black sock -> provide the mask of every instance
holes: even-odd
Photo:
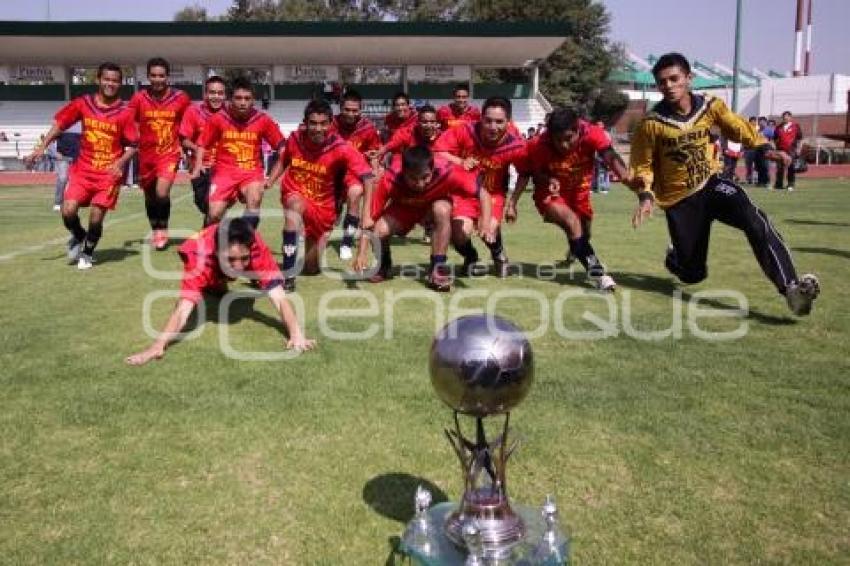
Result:
[[[593,248],[588,239],[584,234],[578,238],[569,240],[569,246],[572,253],[581,263],[588,272],[595,268],[600,268],[601,264],[596,256]]]
[[[95,248],[101,237],[103,228],[103,224],[90,224],[88,232],[85,238],[83,249],[83,253],[90,256],[93,254]]]
[[[434,271],[437,267],[442,266],[446,263],[447,259],[447,255],[430,255],[430,271]]]
[[[345,246],[352,247],[357,228],[360,220],[359,217],[351,214],[346,214],[343,221],[343,232],[342,245]]]
[[[171,200],[169,195],[165,197],[158,197],[158,227],[163,230],[167,229],[169,221],[171,208]]]
[[[379,271],[384,273],[389,272],[392,268],[392,260],[390,242],[390,238],[385,238],[380,240],[381,250]]]
[[[475,248],[470,239],[467,239],[463,244],[454,246],[457,252],[463,257],[465,262],[470,263],[474,263],[478,261],[478,254]]]
[[[148,219],[152,230],[158,229],[158,225],[159,211],[158,202],[155,197],[151,198],[145,197],[145,208]]]
[[[256,232],[258,225],[260,220],[259,211],[250,211],[246,209],[243,214],[243,219],[251,225]]]
[[[70,231],[77,242],[83,242],[86,237],[86,231],[82,226],[78,215],[76,214],[70,217],[63,217],[63,222],[66,228]]]
[[[297,257],[297,250],[298,236],[297,232],[293,231],[283,230],[283,243],[282,247],[283,257],[283,269],[285,277],[292,277],[295,275],[292,272],[295,266]]]
[[[486,244],[490,251],[493,260],[498,260],[502,258],[504,254],[504,250],[500,228],[496,233],[494,242]]]

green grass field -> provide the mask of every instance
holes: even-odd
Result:
[[[795,320],[758,268],[742,234],[715,224],[707,282],[684,289],[683,303],[673,298],[677,287],[662,266],[667,227],[660,213],[636,233],[628,224],[634,198],[618,185],[610,195],[596,198],[595,246],[621,285],[613,301],[616,335],[602,340],[565,339],[556,329],[594,331],[584,311],[608,319],[609,306],[577,277],[463,280],[452,295],[431,295],[418,281],[398,278],[382,286],[348,285],[329,277],[299,278],[308,334],[319,339],[319,349],[290,361],[238,361],[221,353],[219,331],[226,327],[235,350],[280,352],[283,336],[268,301],[238,302],[229,324],[213,313],[199,338],[174,345],[163,360],[138,369],[125,366],[124,357],[150,343],[143,329],[143,301],[149,292],[178,289],[178,282],[146,275],[141,240],[148,228],[138,193],[125,194],[102,239],[95,269],[82,273],[65,263],[61,221],[49,208],[51,188],[0,188],[0,290],[6,299],[0,336],[0,562],[43,564],[381,564],[398,562],[391,549],[412,514],[412,494],[419,483],[430,486],[437,501],[458,498],[461,487],[458,466],[442,432],[452,415],[431,390],[426,361],[438,311],[450,317],[449,306],[480,311],[499,289],[529,289],[528,298],[503,296],[494,309],[527,329],[545,327],[532,341],[536,357],[536,384],[511,421],[524,440],[508,471],[513,499],[536,506],[552,492],[572,537],[574,561],[583,564],[847,563],[850,547],[850,303],[843,285],[850,280],[850,182],[802,181],[794,194],[750,190],[789,242],[800,270],[819,274],[823,291],[811,317]],[[526,198],[518,225],[505,230],[509,255],[529,268],[563,258],[564,237],[540,220]],[[746,324],[745,336],[723,342],[700,339],[688,326],[689,299],[696,291],[739,290],[749,301],[748,317],[699,320],[700,328],[726,333]],[[336,332],[358,332],[377,324],[377,335],[367,341],[335,339],[320,332],[319,303],[329,291],[345,292],[330,305],[336,309],[371,307],[359,290],[374,293],[371,316],[327,320]],[[682,335],[649,342],[625,333],[624,311],[631,325],[644,331],[669,328],[678,303]],[[185,186],[179,186],[172,227],[192,229],[200,222]],[[428,255],[417,234],[394,248],[396,263],[423,263]],[[162,326],[174,301],[165,297],[152,304],[152,324]],[[267,218],[260,227],[274,249],[279,248],[280,219]],[[151,258],[157,270],[179,269],[174,249]],[[701,308],[728,314],[732,299],[711,299]],[[277,211],[277,194],[268,194],[267,208]]]

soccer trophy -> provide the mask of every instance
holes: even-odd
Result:
[[[519,443],[510,439],[510,411],[526,397],[533,381],[533,357],[530,344],[519,328],[504,319],[490,315],[473,315],[458,318],[448,323],[435,337],[430,351],[430,372],[432,385],[437,394],[453,411],[453,427],[444,431],[460,463],[464,489],[460,504],[443,503],[430,508],[430,497],[420,489],[416,496],[416,515],[408,525],[401,547],[416,563],[432,565],[527,564],[562,564],[566,562],[568,550],[567,540],[558,527],[555,503],[548,497],[542,513],[530,507],[511,504],[508,494],[505,466]],[[489,417],[501,417],[500,434],[494,439],[487,439],[485,421]],[[463,419],[473,419],[471,437],[466,435],[461,425]]]

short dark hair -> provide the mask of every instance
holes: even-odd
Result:
[[[764,120],[765,122],[769,119],[767,117],[763,116],[759,116],[758,119],[760,121]]]
[[[252,82],[246,77],[237,77],[231,82],[230,89],[230,96],[233,96],[236,90],[246,90],[250,91],[253,96],[254,94],[254,90]]]
[[[508,119],[510,120],[512,116],[512,105],[510,101],[504,97],[494,96],[486,99],[481,110],[482,115],[490,108],[502,108],[505,112]]]
[[[461,90],[469,92],[470,88],[468,84],[456,84],[453,89],[452,93],[453,95],[457,94]]]
[[[115,71],[119,73],[120,79],[123,79],[123,72],[120,66],[112,62],[102,62],[98,67],[96,77],[100,78],[105,71]]]
[[[333,119],[333,111],[330,105],[327,101],[320,99],[312,99],[306,106],[304,112],[304,120],[306,121],[310,114],[325,114],[329,119]]]
[[[418,114],[428,113],[432,113],[436,114],[438,112],[437,111],[434,106],[433,106],[429,104],[424,104],[426,105],[420,106],[417,110]]]
[[[408,94],[404,92],[400,91],[394,94],[392,98],[392,102],[394,103],[399,99],[404,99],[409,105],[410,103],[410,98]]]
[[[788,116],[792,116],[793,115],[791,111],[789,110],[787,110],[782,113],[782,116],[785,116],[787,114]]]
[[[420,172],[427,170],[432,169],[434,165],[434,159],[433,154],[429,148],[425,146],[415,146],[405,150],[402,154],[402,170]]]
[[[352,101],[357,102],[362,105],[363,98],[360,93],[356,90],[352,89],[347,89],[341,98],[341,102]]]
[[[253,227],[249,221],[241,217],[226,219],[221,222],[218,229],[220,238],[217,240],[226,242],[227,245],[240,244],[249,247],[255,242],[255,232]],[[226,236],[222,240],[221,236]]]
[[[161,57],[153,57],[147,61],[146,71],[149,75],[152,67],[156,67],[157,66],[162,67],[166,70],[166,75],[170,75],[170,65],[167,60]]]
[[[551,112],[547,118],[546,127],[550,134],[559,134],[565,131],[576,131],[578,127],[578,122],[580,117],[578,112],[574,109],[569,107],[558,107]]]
[[[749,116],[748,119],[750,121],[757,121],[757,117],[755,116]]]
[[[219,83],[226,86],[225,80],[221,77],[217,75],[213,75],[206,79],[204,83],[205,87],[213,83]]]
[[[690,64],[686,57],[681,54],[676,52],[666,53],[660,57],[652,68],[652,74],[656,79],[661,70],[671,67],[676,66],[680,67],[686,74],[690,74],[691,70]]]

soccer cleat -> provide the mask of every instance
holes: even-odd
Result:
[[[346,245],[342,245],[339,249],[339,258],[342,260],[350,260],[353,256],[353,252],[351,246]]]
[[[793,185],[788,185],[786,189],[789,192],[793,192],[794,190],[794,189]]]
[[[497,277],[503,279],[509,277],[510,265],[509,259],[503,254],[494,260],[494,270]]]
[[[616,283],[612,276],[606,274],[598,277],[592,278],[593,282],[597,290],[608,292],[613,292],[616,288]]]
[[[90,254],[81,253],[78,260],[77,266],[78,270],[90,270],[93,266],[93,258]]]
[[[168,234],[167,230],[154,230],[151,240],[153,247],[158,251],[165,250],[168,244]]]
[[[61,211],[61,205],[57,204],[54,204],[52,210],[55,212]]]
[[[285,292],[292,293],[296,291],[296,281],[294,277],[284,277],[283,288]]]
[[[785,294],[788,306],[793,313],[798,316],[803,316],[808,315],[811,311],[813,302],[818,296],[820,292],[820,288],[818,278],[812,274],[804,274],[799,280],[792,283],[787,287]]]
[[[70,264],[77,262],[80,256],[82,249],[82,242],[77,240],[72,236],[67,243],[67,256]]]
[[[432,289],[439,292],[446,292],[450,291],[453,283],[451,276],[444,272],[444,269],[437,265],[428,277],[428,286]]]

